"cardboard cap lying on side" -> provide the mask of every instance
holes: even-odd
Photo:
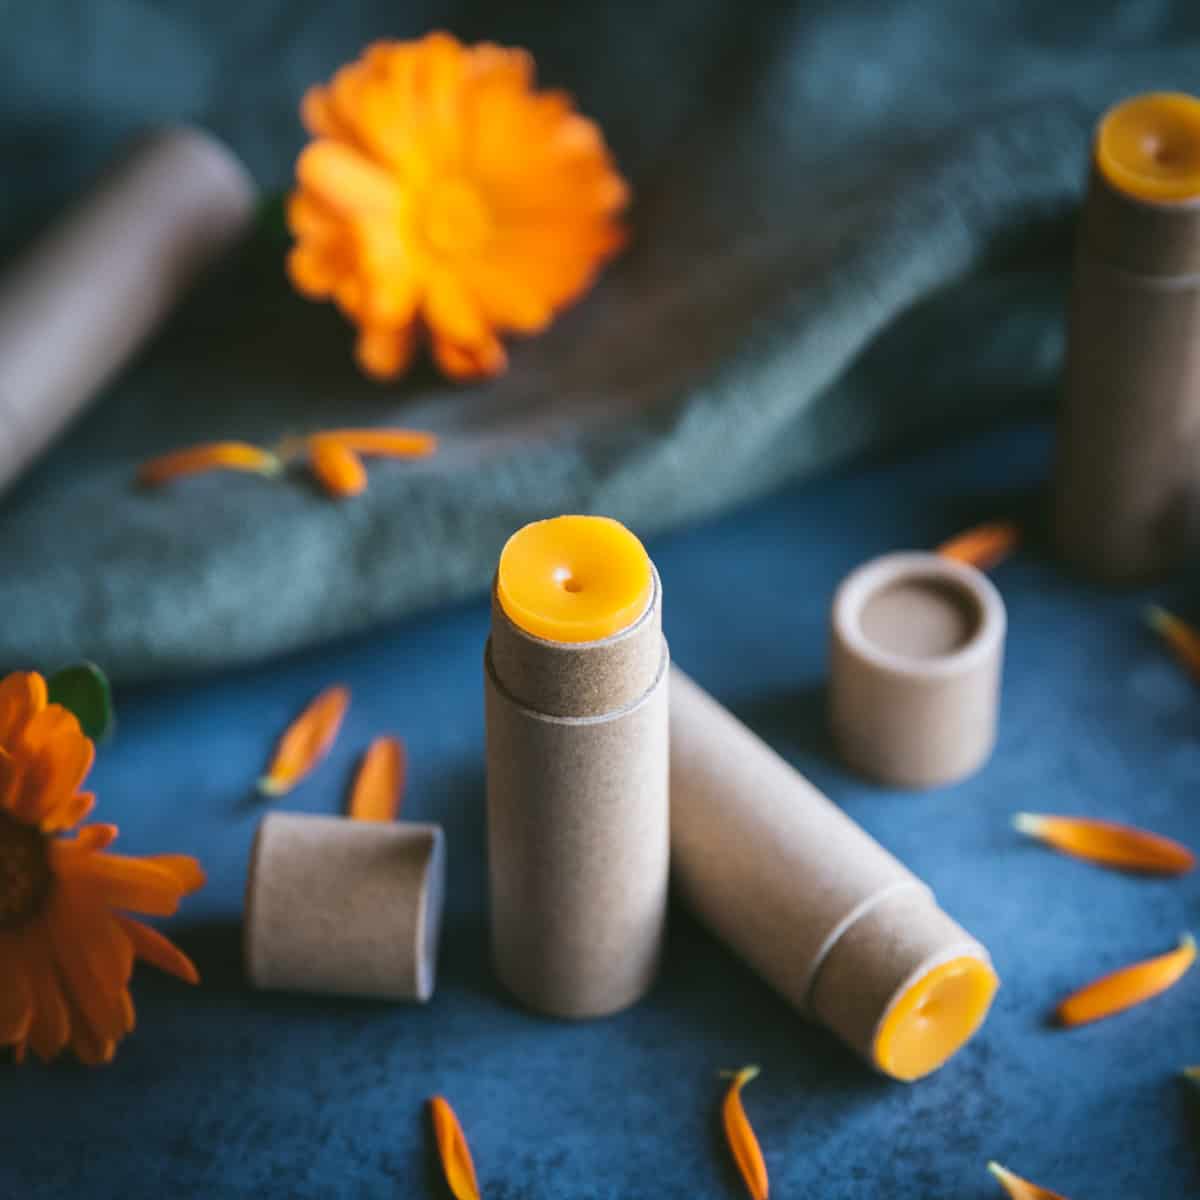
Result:
[[[244,944],[247,975],[255,987],[426,1002],[434,992],[444,890],[445,863],[444,836],[439,826],[404,823],[361,822],[335,817],[274,812],[263,819],[253,848],[247,886]]]

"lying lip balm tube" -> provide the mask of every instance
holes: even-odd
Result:
[[[154,331],[193,281],[246,229],[252,217],[255,189],[245,169],[224,145],[196,128],[163,129],[138,141],[71,210],[51,225],[0,278],[0,492],[15,481]]]
[[[681,895],[703,921],[803,1013],[828,1027],[879,1071],[901,1080],[915,1080],[941,1067],[983,1024],[999,982],[986,949],[941,910],[928,887],[692,680],[675,668],[670,684],[672,867]]]
[[[493,594],[491,634],[485,654],[488,832],[493,960],[505,986],[528,1007],[553,1016],[580,1018],[608,1014],[636,1002],[652,984],[660,956],[668,900],[669,840],[667,685],[669,656],[661,630],[661,589],[657,573],[639,540],[619,523],[603,517],[567,516],[528,525],[512,536],[501,554]]]

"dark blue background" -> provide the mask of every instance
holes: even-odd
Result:
[[[663,978],[643,1005],[615,1019],[576,1025],[547,1022],[510,1006],[487,967],[480,659],[488,619],[482,602],[289,661],[204,682],[122,693],[118,738],[101,750],[94,774],[100,817],[120,822],[127,851],[196,851],[210,872],[209,888],[188,903],[174,931],[205,974],[196,991],[145,970],[135,984],[141,1025],[109,1069],[90,1071],[68,1064],[0,1069],[0,1197],[441,1197],[422,1102],[437,1091],[452,1099],[469,1134],[487,1200],[688,1200],[742,1196],[718,1134],[719,1068],[757,1061],[765,1073],[745,1094],[778,1197],[997,1197],[984,1165],[992,1157],[1077,1199],[1194,1196],[1200,1176],[1200,1107],[1175,1075],[1200,1056],[1199,973],[1148,1006],[1077,1032],[1047,1026],[1056,999],[1101,971],[1168,949],[1197,917],[1197,881],[1134,879],[1058,856],[1010,833],[1009,816],[1021,808],[1125,818],[1200,846],[1196,688],[1143,627],[1139,610],[1152,593],[1105,593],[1066,577],[1033,546],[994,572],[1011,617],[999,750],[985,771],[958,787],[913,796],[866,786],[831,758],[823,717],[827,606],[836,583],[852,565],[887,549],[930,546],[976,519],[1027,510],[1050,458],[1047,431],[1027,428],[857,471],[650,544],[665,584],[667,629],[676,658],[934,886],[946,908],[990,946],[1005,984],[980,1036],[939,1074],[912,1087],[877,1078],[823,1032],[811,1028],[683,913],[676,914]],[[448,910],[438,994],[426,1009],[252,994],[240,975],[239,924],[247,849],[265,803],[250,791],[279,730],[317,688],[341,679],[353,686],[354,706],[331,759],[282,806],[336,813],[354,762],[372,735],[391,730],[407,738],[413,763],[407,814],[444,823],[450,844]],[[1152,596],[1188,610],[1190,590],[1182,579]]]

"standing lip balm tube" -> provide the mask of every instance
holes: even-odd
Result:
[[[1200,544],[1200,100],[1183,94],[1157,93],[1131,98],[1108,111],[1098,126],[1076,254],[1069,320],[1065,387],[1059,416],[1059,443],[1054,500],[1054,536],[1063,555],[1072,564],[1096,576],[1117,581],[1153,575],[1175,565]]]
[[[939,1068],[968,1041],[985,1019],[998,983],[986,949],[940,909],[928,887],[715,700],[677,669],[671,678],[672,863],[679,890],[696,913],[772,985],[805,1014],[828,1027],[879,1071],[901,1080],[915,1080]]]
[[[638,539],[615,520],[591,516],[566,516],[525,526],[510,538],[501,555],[493,591],[491,635],[485,653],[488,830],[493,961],[501,981],[524,1005],[550,1015],[577,1019],[610,1014],[638,1001],[654,980],[665,928],[669,869],[668,649],[661,630],[661,588],[656,570]]]

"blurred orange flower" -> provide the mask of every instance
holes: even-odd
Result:
[[[119,1041],[134,1028],[135,1013],[127,986],[137,957],[194,984],[198,978],[193,964],[161,934],[125,913],[173,914],[183,896],[203,886],[204,875],[195,859],[175,854],[135,859],[104,852],[118,834],[114,826],[95,824],[80,827],[74,837],[60,836],[82,822],[94,805],[94,796],[79,790],[92,764],[93,746],[70,711],[47,700],[46,681],[36,673],[15,673],[0,681],[0,1046],[11,1046],[20,1061],[30,1047],[43,1059],[53,1058],[68,1045],[88,1065],[109,1062]]]
[[[298,189],[290,197],[287,220],[297,241],[288,258],[288,273],[301,294],[332,299],[359,328],[356,356],[365,372],[379,378],[395,377],[408,367],[424,335],[442,372],[458,380],[492,376],[507,365],[500,333],[536,333],[589,287],[601,267],[624,243],[619,217],[629,195],[597,125],[577,113],[565,92],[535,90],[533,58],[524,51],[485,43],[467,47],[446,33],[434,33],[414,42],[379,42],[303,98],[302,119],[314,138],[297,160]]]

